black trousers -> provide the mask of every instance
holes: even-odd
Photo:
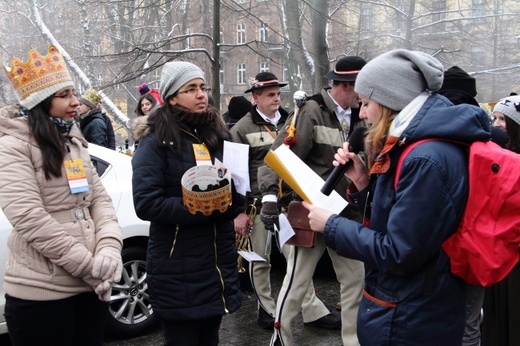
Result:
[[[108,303],[101,302],[93,291],[79,294],[65,299],[48,301],[34,301],[15,298],[6,294],[5,316],[10,337],[14,346],[32,346],[36,345],[47,346],[91,346],[102,345],[105,325],[108,311]]]
[[[164,328],[165,346],[216,346],[219,342],[219,330],[222,319],[222,316],[207,319],[186,321],[172,320],[161,320]]]

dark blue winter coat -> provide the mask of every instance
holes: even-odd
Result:
[[[184,150],[179,154],[169,148],[169,143],[158,144],[154,133],[140,139],[140,144],[132,159],[134,204],[137,215],[142,219],[151,221],[147,258],[147,279],[151,303],[155,313],[167,320],[187,320],[204,319],[223,315],[237,310],[241,304],[237,267],[237,257],[233,224],[233,220],[243,209],[244,199],[237,194],[233,193],[233,203],[226,213],[215,212],[210,216],[204,216],[199,211],[193,216],[183,204],[181,184],[181,177],[190,168],[196,165],[192,143],[199,143],[195,136],[183,132]],[[222,152],[215,155],[222,162]]]
[[[107,148],[111,148],[110,147],[108,136],[108,131],[107,124],[103,115],[100,110],[96,108],[89,111],[86,115],[82,116],[80,123],[80,127],[83,134],[87,142],[99,145]]]
[[[490,131],[489,116],[480,108],[468,105],[453,106],[444,96],[432,95],[428,99],[400,137],[400,142],[388,153],[392,164],[387,172],[372,178],[372,183],[367,189],[352,196],[356,200],[361,201],[366,191],[371,191],[370,227],[366,227],[350,220],[333,215],[327,222],[325,230],[325,243],[341,255],[363,261],[366,265],[366,276],[364,293],[358,313],[358,335],[361,345],[424,345],[461,346],[465,321],[465,282],[450,274],[449,259],[440,246],[456,230],[464,209],[468,194],[467,155],[464,146],[440,141],[427,142],[416,147],[404,160],[396,192],[394,188],[395,168],[403,146],[425,138],[447,138],[467,143],[489,139]]]

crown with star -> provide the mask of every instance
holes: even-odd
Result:
[[[43,56],[33,49],[28,52],[28,62],[22,62],[20,58],[16,57],[12,58],[10,66],[4,66],[4,70],[13,88],[17,95],[21,105],[28,109],[31,109],[44,100],[58,91],[69,86],[74,86],[70,72],[63,57],[54,45],[49,45],[47,55]]]

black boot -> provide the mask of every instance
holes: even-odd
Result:
[[[259,326],[264,329],[270,329],[274,328],[274,323],[275,319],[266,311],[261,307],[259,307],[258,313],[258,317],[257,321]]]

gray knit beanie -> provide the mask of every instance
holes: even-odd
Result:
[[[161,73],[160,84],[160,96],[165,101],[182,87],[186,83],[197,78],[201,78],[205,83],[204,73],[199,67],[189,62],[173,61],[174,62],[169,62],[164,65]]]
[[[500,100],[494,107],[493,112],[499,112],[503,114],[511,119],[520,126],[520,96],[510,96]]]
[[[373,100],[382,105],[396,111],[400,111],[416,97],[425,90],[436,91],[441,87],[443,80],[443,73],[444,69],[441,63],[432,56],[422,52],[397,49],[383,54],[368,62],[361,70],[356,80],[355,87],[355,91],[359,94]]]

